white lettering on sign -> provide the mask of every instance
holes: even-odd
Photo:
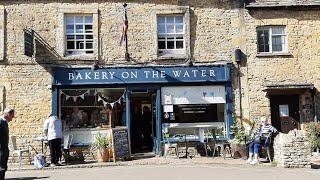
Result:
[[[154,69],[156,70],[144,70],[139,72],[138,70],[118,71],[113,70],[109,71],[110,70],[104,71],[89,71],[71,72],[67,74],[69,80],[103,80],[120,79],[118,80],[125,79],[135,79],[144,80],[161,79],[165,79],[168,77],[172,77],[177,79],[182,78],[206,78],[210,77],[214,77],[216,76],[215,71],[214,69],[185,69],[171,70],[171,69],[166,71],[164,70],[160,70]]]
[[[129,78],[129,73],[127,72],[123,72],[122,74],[122,78],[126,79]]]
[[[69,78],[67,79],[72,80],[74,79],[74,74],[72,73],[67,73],[69,74]]]

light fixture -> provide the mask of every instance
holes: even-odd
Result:
[[[98,70],[99,68],[99,66],[98,61],[95,61],[91,66],[91,70]]]
[[[192,59],[190,58],[185,62],[185,66],[190,67],[192,67],[194,65]]]

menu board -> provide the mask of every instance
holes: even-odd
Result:
[[[119,127],[117,128],[112,128],[112,134],[113,152],[113,158],[114,162],[117,160],[129,160],[130,158],[130,145],[129,140],[128,131],[127,127]]]

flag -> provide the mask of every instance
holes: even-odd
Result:
[[[125,8],[125,15],[122,29],[122,33],[120,41],[120,47],[125,40],[126,42],[127,36],[128,24],[127,13]]]

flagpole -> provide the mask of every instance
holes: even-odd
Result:
[[[130,61],[130,56],[128,52],[128,41],[127,34],[126,31],[124,35],[125,41],[125,46],[126,50],[125,55],[125,59],[126,61]],[[128,23],[127,14],[127,5],[125,2],[123,5],[125,13],[125,23]]]

